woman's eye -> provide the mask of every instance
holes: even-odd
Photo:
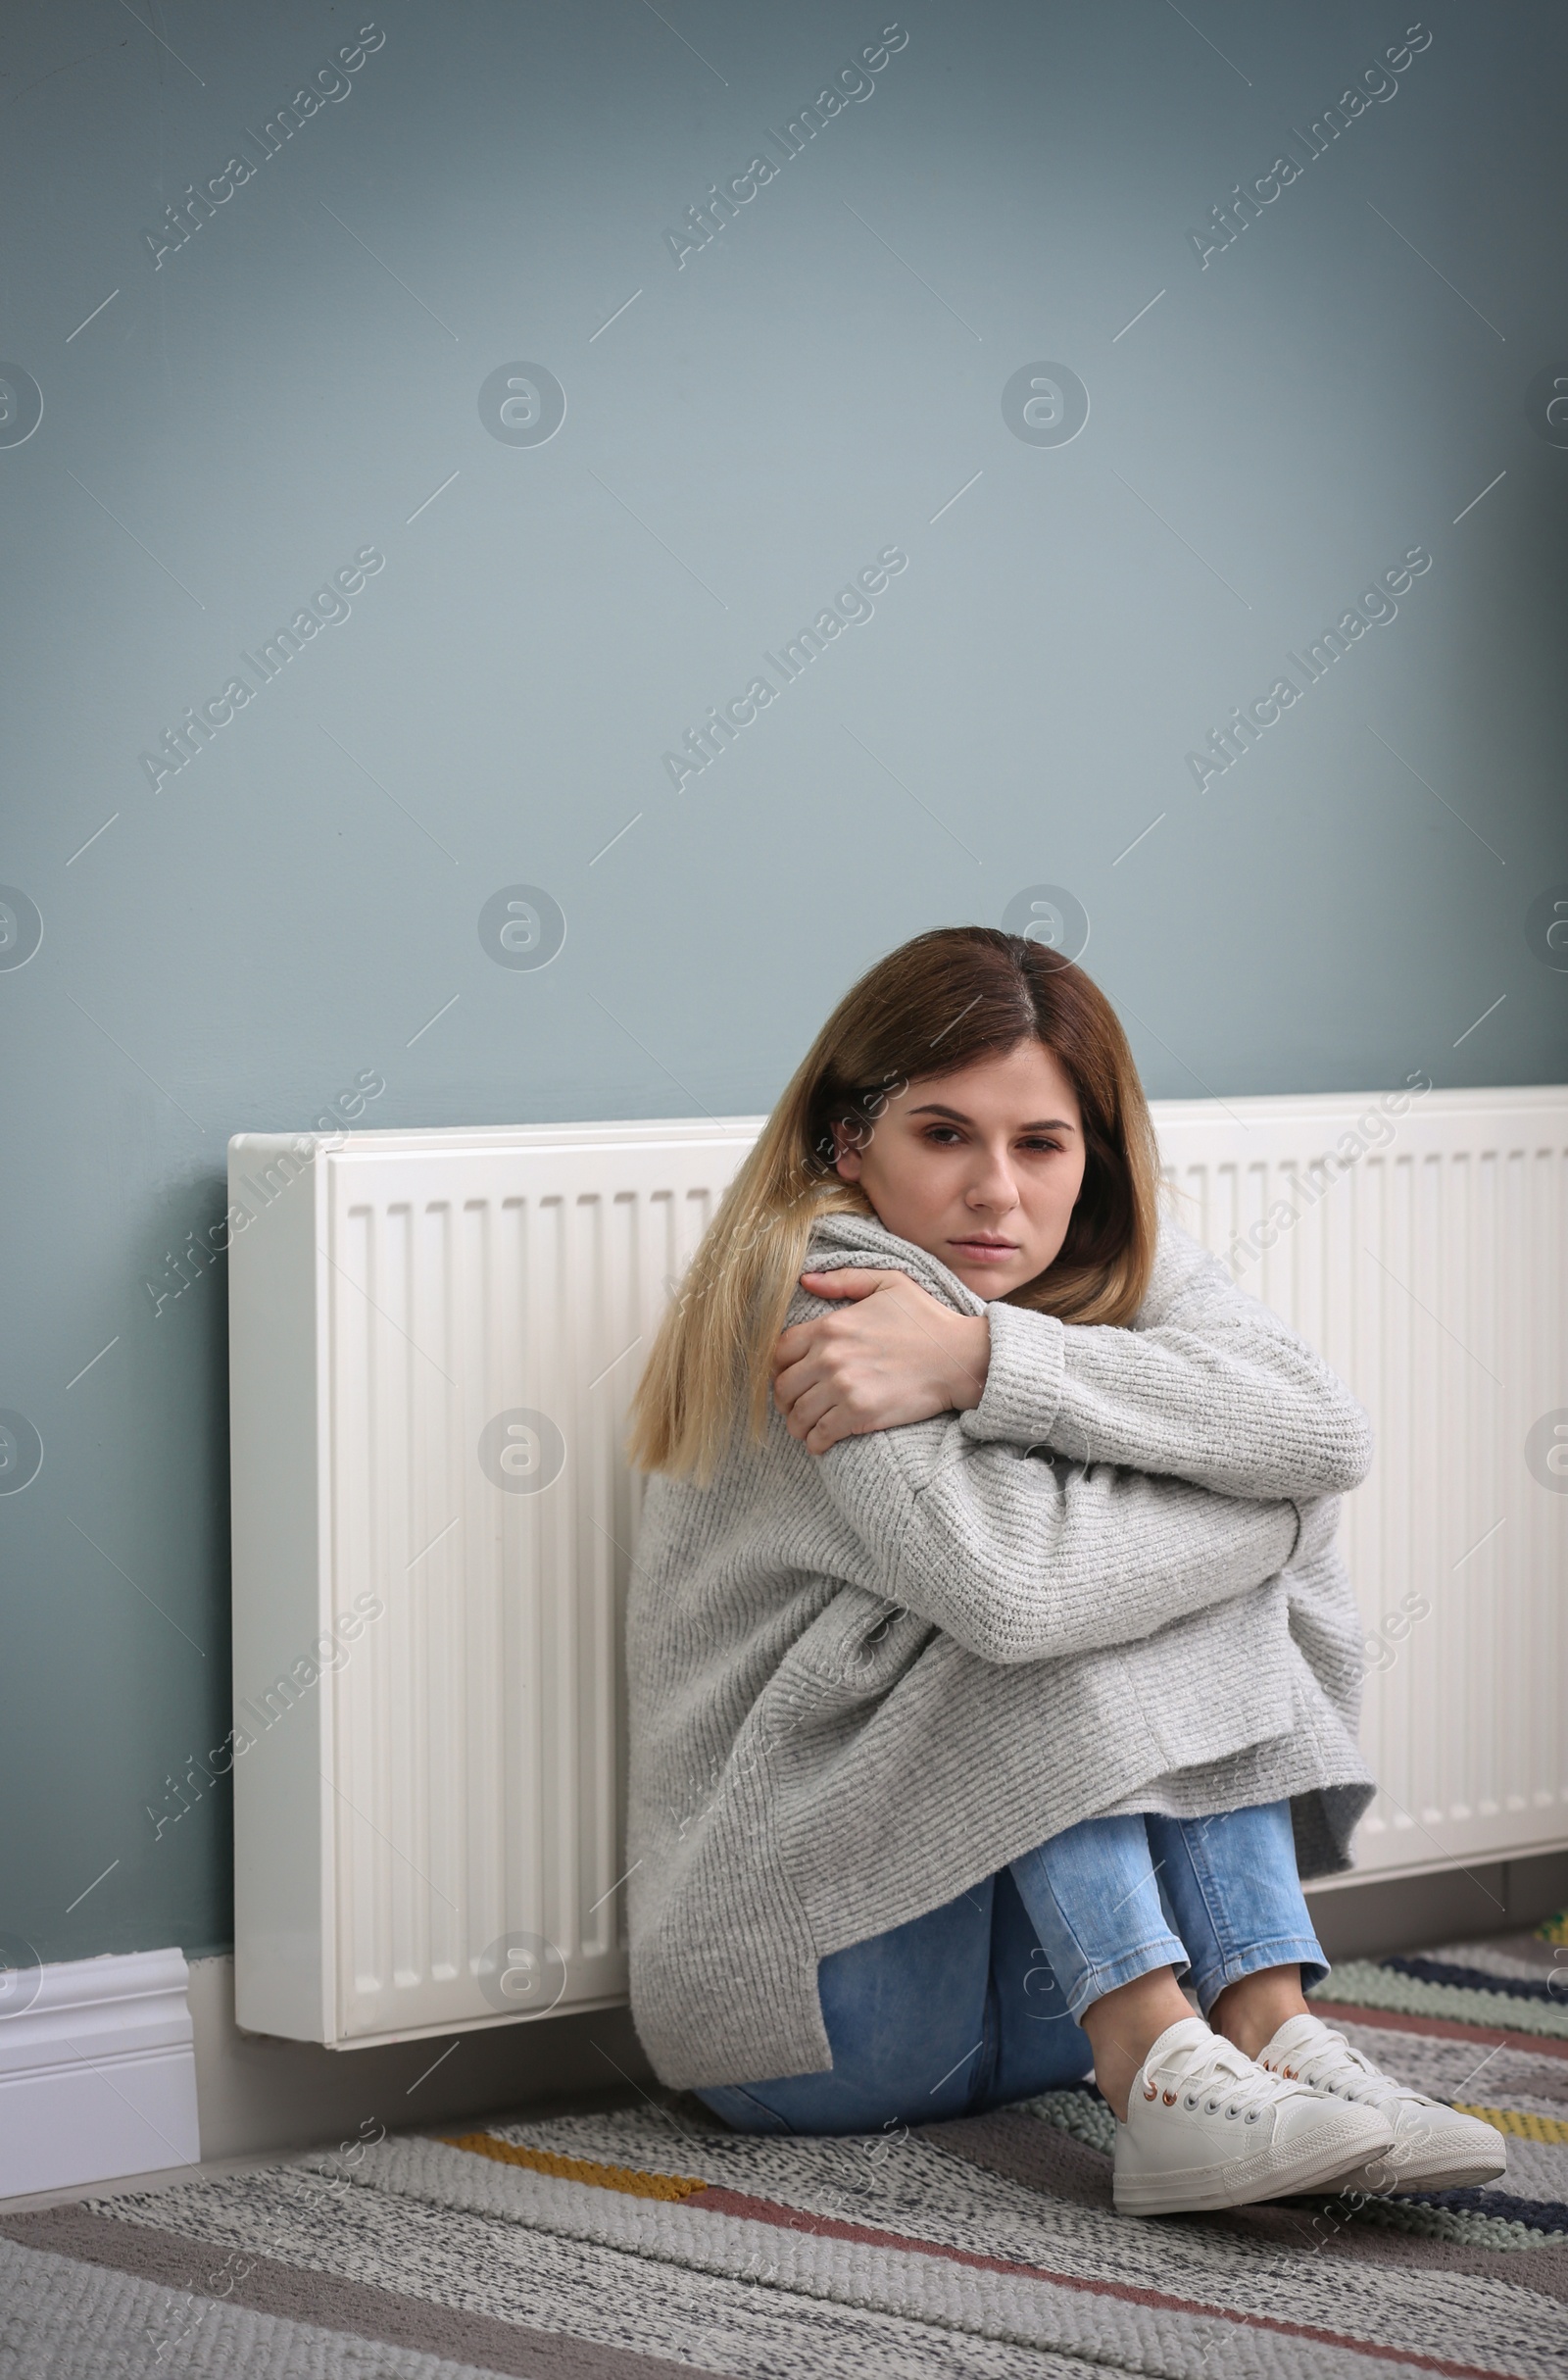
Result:
[[[957,1142],[960,1136],[955,1127],[938,1125],[929,1128],[925,1137],[931,1145],[948,1146]]]

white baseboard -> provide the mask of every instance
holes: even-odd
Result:
[[[653,2084],[654,2078],[624,2006],[342,2051],[245,2031],[234,2020],[234,1959],[220,1955],[191,1961],[190,1984],[204,2156],[210,2160],[354,2141],[368,2122],[392,2131],[438,2124],[467,2116],[588,2101],[593,2095]]]
[[[0,2203],[9,2210],[61,2200],[95,2184],[161,2182],[201,2158],[207,2167],[357,2141],[375,2123],[388,2131],[413,2130],[482,2115],[616,2101],[655,2081],[624,2007],[344,2053],[245,2031],[235,2024],[233,1957],[184,1958],[172,1951],[91,1959],[12,1974],[0,1998]]]
[[[200,2161],[196,2071],[186,1960],[177,1949],[48,1964],[14,1976],[11,1996],[18,2006],[0,2021],[0,2198],[60,2189]]]

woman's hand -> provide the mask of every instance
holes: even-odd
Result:
[[[900,1271],[847,1267],[801,1275],[802,1286],[821,1299],[843,1301],[838,1309],[783,1332],[773,1359],[773,1395],[790,1433],[817,1455],[848,1436],[894,1427],[979,1405],[991,1357],[988,1319],[956,1314]]]

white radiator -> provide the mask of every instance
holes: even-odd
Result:
[[[617,1647],[639,1498],[619,1452],[628,1400],[663,1301],[759,1126],[755,1118],[711,1121],[235,1138],[230,1144],[237,2016],[245,2028],[348,2047],[612,2004],[624,1998],[622,1696]],[[1568,1092],[1420,1094],[1400,1113],[1375,1097],[1156,1104],[1162,1150],[1190,1225],[1330,1358],[1371,1410],[1379,1437],[1375,1476],[1349,1503],[1348,1548],[1368,1631],[1367,1743],[1386,1788],[1359,1834],[1363,1871],[1445,1866],[1568,1841],[1561,1603],[1568,1506],[1542,1449],[1527,1467],[1526,1434],[1568,1404]]]
[[[1359,1873],[1446,1868],[1568,1843],[1568,1089],[1419,1091],[1415,1094],[1156,1104],[1162,1151],[1190,1227],[1329,1360],[1365,1405],[1375,1425],[1376,1457],[1371,1478],[1348,1501],[1345,1542],[1366,1631],[1363,1743],[1382,1789],[1356,1836]]]
[[[662,1306],[758,1128],[757,1120],[234,1138],[229,1197],[256,1216],[230,1243],[235,1727],[234,1778],[237,2021],[254,2030],[349,2046],[624,2000],[620,1617],[640,1496],[618,1452],[630,1395]]]

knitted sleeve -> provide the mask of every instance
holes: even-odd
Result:
[[[1198,1610],[1229,1600],[1272,1578],[1289,1561],[1298,1539],[1298,1512],[1289,1501],[1245,1501],[1102,1462],[1078,1470],[1004,1442],[979,1444],[951,1416],[846,1439],[816,1460],[823,1488],[862,1550],[877,1592],[937,1625],[980,1659],[1002,1664],[1049,1659],[1136,1641]]]
[[[1297,1499],[1345,1493],[1366,1476],[1372,1454],[1370,1425],[1362,1408],[1327,1364],[1267,1307],[1232,1284],[1225,1266],[1176,1226],[1165,1224],[1151,1293],[1132,1328],[1074,1325],[999,1302],[990,1305],[991,1362],[981,1405],[961,1416],[964,1433],[975,1441],[1046,1446],[1080,1463],[1104,1462],[1187,1480],[1231,1496]]]

